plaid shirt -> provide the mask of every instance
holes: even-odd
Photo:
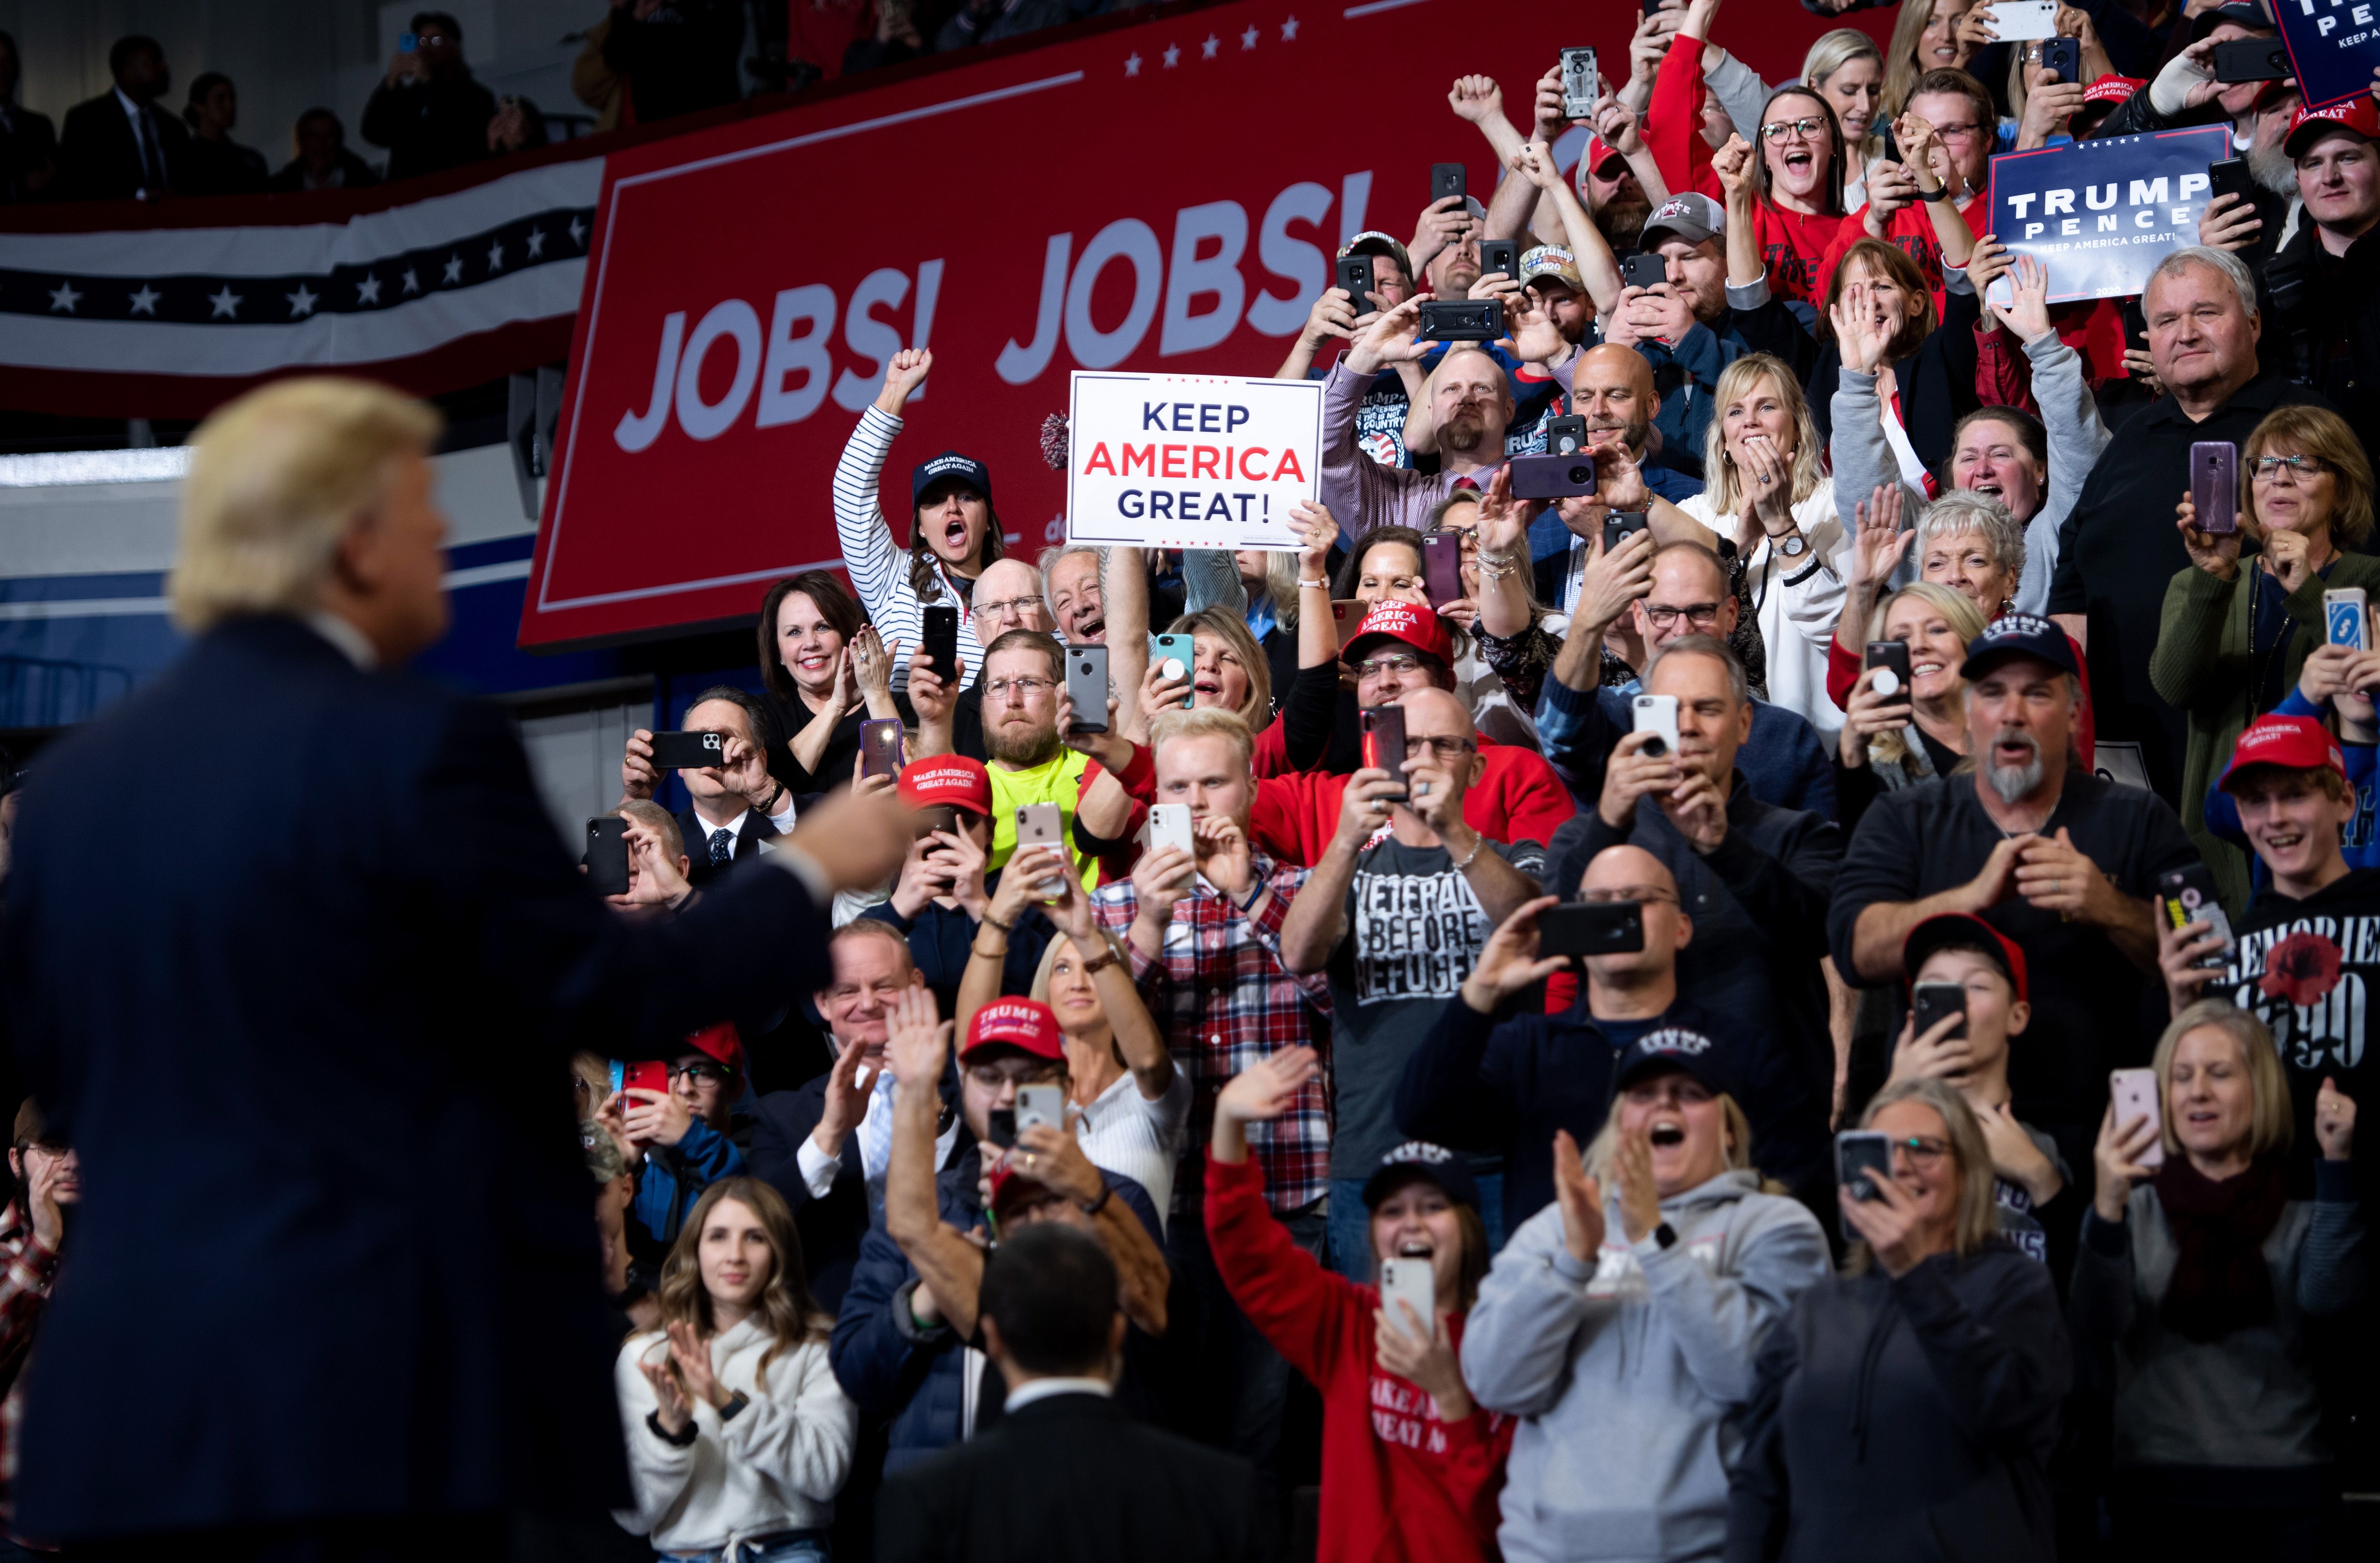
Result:
[[[37,1242],[18,1206],[12,1203],[0,1219],[0,1385],[6,1385],[6,1400],[0,1402],[0,1518],[13,1512],[13,1486],[18,1466],[19,1436],[23,1407],[21,1373],[57,1263],[57,1254]]]
[[[1092,899],[1101,922],[1125,939],[1135,979],[1177,1063],[1194,1083],[1194,1103],[1184,1154],[1194,1157],[1210,1135],[1215,1099],[1224,1085],[1244,1068],[1284,1048],[1311,1044],[1327,1051],[1327,1037],[1310,1025],[1307,1007],[1327,1017],[1330,1005],[1327,972],[1293,977],[1281,960],[1280,935],[1290,901],[1309,876],[1305,868],[1278,865],[1258,852],[1253,865],[1273,892],[1253,921],[1201,877],[1174,907],[1160,960],[1147,957],[1127,934],[1138,908],[1135,886],[1128,881],[1101,885]],[[1276,1121],[1248,1125],[1248,1139],[1273,1209],[1289,1212],[1310,1204],[1328,1192],[1330,1159],[1328,1093],[1320,1075],[1303,1087],[1290,1110]],[[1188,1176],[1176,1180],[1176,1203],[1197,1198],[1201,1179]]]

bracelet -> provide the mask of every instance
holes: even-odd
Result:
[[[1326,580],[1311,580],[1302,579],[1296,583],[1300,589],[1312,589],[1327,591],[1330,590],[1330,583]]]
[[[1475,836],[1475,845],[1469,854],[1460,861],[1452,864],[1457,873],[1466,871],[1476,859],[1484,849],[1487,838],[1483,836]]]
[[[1947,182],[1930,191],[1920,189],[1915,191],[1916,197],[1921,203],[1930,203],[1946,199],[1949,194]]]
[[[1269,886],[1265,880],[1259,878],[1245,901],[1234,903],[1240,913],[1245,916]]]
[[[1089,1204],[1079,1207],[1087,1216],[1095,1216],[1104,1210],[1113,1196],[1113,1186],[1103,1182],[1102,1192],[1097,1201]]]
[[[1006,952],[1004,948],[993,951],[983,951],[978,945],[970,943],[970,957],[990,961],[1000,962],[1004,961]]]
[[[1120,963],[1121,956],[1111,946],[1103,953],[1083,962],[1079,969],[1080,973],[1087,976]]]
[[[1013,935],[1015,924],[1001,922],[987,911],[980,922],[1000,931],[1004,936]]]

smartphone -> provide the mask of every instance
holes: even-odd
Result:
[[[629,887],[629,851],[625,835],[627,821],[615,814],[587,819],[587,838],[585,860],[589,885],[599,896],[625,895]]]
[[[1439,163],[1432,165],[1430,177],[1430,200],[1432,204],[1450,197],[1467,198],[1467,183],[1464,165],[1461,163]]]
[[[987,1115],[987,1137],[995,1147],[1002,1149],[1011,1148],[1016,1143],[1017,1112],[1013,1108],[990,1108]]]
[[[1907,695],[1911,683],[1909,647],[1905,641],[1895,640],[1866,641],[1863,663],[1864,669],[1882,669],[1871,685],[1881,696]]]
[[[2247,161],[2240,156],[2210,163],[2207,167],[2210,183],[2209,200],[2225,195],[2238,196],[2242,201],[2252,202],[2253,181]]]
[[[1014,1097],[1014,1120],[1018,1130],[1042,1124],[1062,1130],[1065,1128],[1064,1092],[1062,1087],[1053,1084],[1020,1085]]]
[[[1375,311],[1378,307],[1370,297],[1377,285],[1374,255],[1357,254],[1340,257],[1336,262],[1335,285],[1350,293],[1354,312],[1359,316]]]
[[[1078,733],[1103,733],[1109,730],[1108,713],[1109,686],[1108,648],[1102,644],[1079,644],[1065,647],[1065,692],[1073,706],[1072,731]]]
[[[2228,967],[2236,949],[2236,940],[2220,901],[2211,872],[2204,863],[2192,863],[2159,876],[2157,886],[2158,903],[2171,929],[2177,931],[2195,922],[2207,922],[2210,933],[2224,939],[2224,948],[2195,962],[2200,970],[2221,971]]]
[[[931,670],[942,682],[946,691],[955,693],[956,688],[958,613],[955,607],[947,604],[924,606],[921,639],[917,653],[930,658]]]
[[[1514,498],[1542,499],[1593,495],[1597,486],[1596,466],[1593,455],[1578,450],[1569,454],[1550,454],[1513,457],[1509,459],[1511,492]]]
[[[1517,280],[1519,275],[1519,246],[1514,240],[1483,240],[1480,245],[1482,275],[1498,273]]]
[[[1180,804],[1155,804],[1149,810],[1148,824],[1148,850],[1154,852],[1168,847],[1176,847],[1194,857],[1196,853],[1192,813],[1188,806]]]
[[[1658,735],[1640,749],[1639,753],[1654,757],[1675,754],[1680,743],[1677,715],[1679,700],[1674,696],[1646,695],[1640,694],[1632,699],[1633,731],[1652,733]]]
[[[1426,586],[1432,604],[1439,606],[1460,600],[1465,595],[1461,574],[1462,532],[1449,530],[1438,530],[1426,533],[1423,540]]]
[[[2210,55],[2216,80],[2225,84],[2284,79],[2293,75],[2285,43],[2276,37],[2234,40],[2216,44]]]
[[[1990,19],[1997,43],[2047,40],[2057,37],[2056,22],[2057,0],[1990,0]]]
[[[1412,1326],[1397,1305],[1402,1302],[1409,1306],[1425,1329],[1435,1331],[1435,1280],[1430,1260],[1387,1258],[1378,1262],[1380,1303],[1389,1320],[1402,1332],[1410,1333]]]
[[[1148,659],[1149,666],[1162,668],[1161,676],[1168,678],[1191,678],[1196,665],[1195,641],[1192,636],[1181,634],[1162,634],[1149,636]],[[1196,697],[1193,693],[1185,693],[1180,703],[1182,709],[1190,709]]]
[[[1564,115],[1572,121],[1585,121],[1593,119],[1599,88],[1596,52],[1591,46],[1560,49],[1560,57]]]
[[[1331,604],[1334,622],[1342,645],[1361,623],[1370,605],[1362,599],[1334,599]]]
[[[1496,341],[1506,335],[1502,299],[1493,298],[1476,300],[1425,300],[1419,309],[1416,336],[1425,341]]]
[[[1404,712],[1397,705],[1361,708],[1359,714],[1361,766],[1385,771],[1390,778],[1402,781],[1406,747]],[[1406,796],[1402,788],[1390,796],[1400,798]]]
[[[2147,353],[2148,349],[2147,333],[2144,313],[2137,298],[2124,300],[2120,307],[2127,350]]]
[[[2371,649],[2366,595],[2363,589],[2352,587],[2325,591],[2325,643],[2346,645],[2363,652]]]
[[[620,1088],[624,1090],[642,1090],[666,1093],[670,1089],[670,1072],[668,1064],[661,1060],[626,1061],[620,1076]]]
[[[418,52],[418,35],[410,31],[401,33],[398,42],[398,53],[408,54]]]
[[[2143,1117],[2161,1130],[2143,1154],[2138,1166],[2159,1168],[2165,1158],[2161,1130],[2161,1117],[2156,1075],[2152,1068],[2113,1069],[2109,1075],[2110,1093],[2115,1123],[2119,1129],[2129,1121]]]
[[[1571,902],[1545,908],[1537,916],[1540,958],[1561,956],[1577,958],[1639,951],[1645,948],[1641,904],[1634,902]]]
[[[1848,1189],[1856,1200],[1870,1201],[1879,1198],[1872,1179],[1888,1180],[1891,1173],[1891,1150],[1888,1136],[1876,1130],[1845,1130],[1836,1136],[1836,1155],[1839,1184]]]
[[[897,718],[866,720],[860,731],[860,773],[861,776],[897,775],[901,768],[905,725]]]
[[[1017,805],[1015,812],[1018,849],[1034,846],[1062,847],[1062,817],[1057,804],[1052,801]]]
[[[2206,441],[2193,443],[2190,458],[2191,492],[2197,517],[2197,529],[2207,534],[2228,535],[2238,531],[2237,508],[2239,491],[2236,446],[2228,442]]]
[[[2055,72],[2059,83],[2079,83],[2081,71],[2081,46],[2078,39],[2059,37],[2044,40],[2040,46],[2040,65]]]
[[[1667,284],[1667,259],[1657,252],[1639,251],[1623,258],[1621,264],[1624,286],[1648,289]]]
[[[1967,1034],[1965,1020],[1967,1004],[1965,987],[1960,983],[1926,982],[1914,984],[1912,994],[1913,1035],[1922,1037],[1947,1017],[1954,1015],[1960,1018],[1961,1024],[1947,1034],[1950,1037],[1963,1039]]]
[[[654,733],[651,738],[652,763],[657,770],[674,770],[716,767],[723,763],[724,735],[710,731],[669,731]]]
[[[1613,511],[1607,514],[1602,537],[1604,552],[1608,556],[1613,553],[1633,534],[1649,530],[1649,513],[1643,511]]]
[[[1569,414],[1547,419],[1544,425],[1546,439],[1545,453],[1554,455],[1572,455],[1585,449],[1588,437],[1585,415]]]

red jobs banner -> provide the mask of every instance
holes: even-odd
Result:
[[[936,366],[885,468],[882,507],[906,542],[910,467],[949,446],[987,461],[1010,547],[1029,556],[1062,536],[1064,480],[1040,458],[1039,424],[1066,407],[1071,371],[1122,369],[1180,374],[1269,374],[1286,353],[1345,238],[1369,227],[1410,237],[1436,161],[1463,160],[1483,201],[1499,172],[1481,135],[1446,105],[1457,73],[1488,72],[1502,85],[1507,119],[1527,125],[1536,79],[1564,46],[1595,45],[1609,74],[1624,74],[1633,0],[1572,8],[1427,0],[1316,6],[1300,0],[1249,0],[1191,10],[616,153],[607,161],[549,492],[522,617],[523,645],[584,642],[750,616],[770,581],[807,567],[841,565],[829,490],[836,458],[899,348],[930,347]],[[1789,76],[1823,22],[1798,10],[1761,21],[1767,75]]]

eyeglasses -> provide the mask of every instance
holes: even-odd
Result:
[[[1649,887],[1639,886],[1612,889],[1581,890],[1576,898],[1579,902],[1601,905],[1636,903],[1655,903],[1680,904],[1678,897]]]
[[[1930,1167],[1938,1164],[1950,1149],[1947,1141],[1929,1136],[1912,1136],[1888,1142],[1891,1147],[1905,1154],[1913,1166]]]
[[[1784,141],[1790,136],[1797,136],[1804,140],[1815,140],[1825,122],[1815,117],[1805,117],[1794,120],[1774,122],[1760,126],[1760,134],[1768,141],[1773,143]]]
[[[1424,665],[1418,657],[1409,654],[1391,654],[1368,658],[1354,665],[1354,671],[1361,678],[1367,678],[1385,673],[1395,673],[1401,676],[1418,672]]]
[[[1946,142],[1952,140],[1972,140],[1984,132],[1984,128],[1976,123],[1934,127],[1935,134]]]
[[[2331,469],[2320,458],[2302,455],[2278,456],[2265,455],[2251,458],[2251,467],[2255,481],[2272,481],[2285,469],[2298,481],[2324,474]]]
[[[1704,603],[1681,606],[1645,604],[1644,610],[1650,622],[1658,628],[1667,629],[1674,625],[1682,614],[1693,625],[1697,627],[1715,626],[1722,606],[1718,603]]]
[[[1409,737],[1404,747],[1407,759],[1417,757],[1426,748],[1442,759],[1451,760],[1476,747],[1472,740],[1452,737],[1420,738]]]
[[[995,618],[1023,617],[1041,604],[1042,599],[1037,595],[1028,595],[1002,601],[976,604],[976,612],[979,617]]]
[[[1028,702],[1057,687],[1052,679],[1030,678],[1015,678],[990,681],[983,686],[987,697],[996,701],[1013,698],[1021,702]]]
[[[706,1081],[722,1083],[731,1078],[730,1072],[722,1065],[710,1061],[691,1061],[671,1067],[669,1073],[672,1082],[689,1078],[698,1082]]]

